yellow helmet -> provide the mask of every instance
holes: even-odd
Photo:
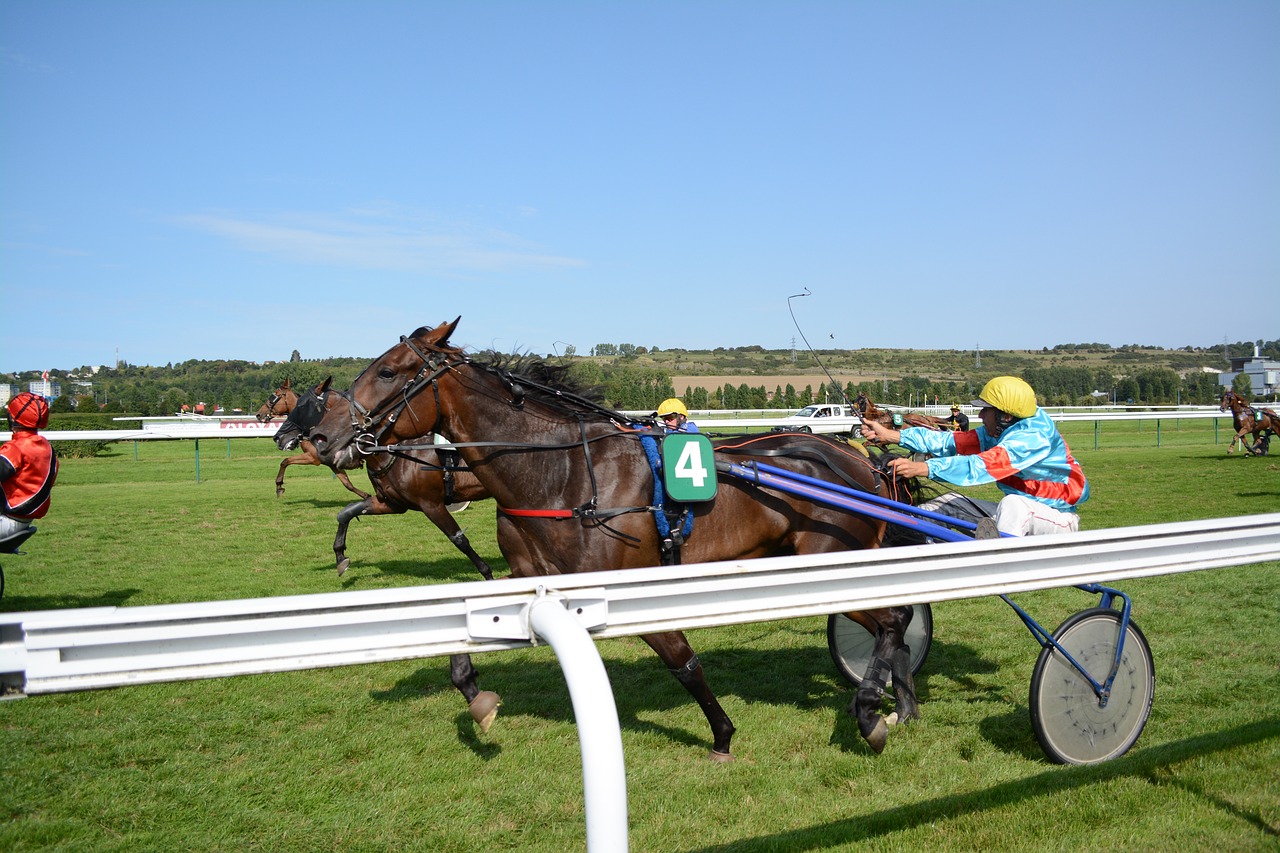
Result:
[[[688,410],[681,400],[677,398],[668,398],[661,403],[657,410],[658,417],[664,417],[671,414],[678,414],[688,418]]]
[[[1028,383],[1019,378],[1011,376],[1002,376],[991,379],[983,388],[978,399],[971,404],[978,407],[990,407],[1009,414],[1017,418],[1027,418],[1035,414],[1037,407],[1035,392]]]

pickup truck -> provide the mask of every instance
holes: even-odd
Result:
[[[822,434],[841,434],[846,433],[855,438],[861,437],[861,421],[854,406],[836,404],[812,404],[787,417],[776,429],[786,431],[808,432]]]

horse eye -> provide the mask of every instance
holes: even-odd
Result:
[[[396,377],[396,372],[388,367],[381,367],[378,372],[379,378],[384,379],[392,379]]]

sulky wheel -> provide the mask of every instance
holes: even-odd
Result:
[[[1130,621],[1124,638],[1122,658],[1107,703],[1103,706],[1087,678],[1050,645],[1043,649],[1033,671],[1029,703],[1031,719],[1038,740],[1049,759],[1061,764],[1093,764],[1121,756],[1137,741],[1151,712],[1155,686],[1154,667],[1149,645],[1136,623]],[[1120,611],[1096,608],[1073,614],[1053,634],[1064,650],[1099,683],[1105,681],[1114,662],[1121,622]]]
[[[859,685],[869,665],[876,638],[858,623],[841,614],[834,614],[828,617],[827,635],[829,651],[840,674],[853,685]],[[932,641],[933,625],[930,604],[915,604],[913,608],[913,615],[904,639],[911,650],[911,670],[913,675],[919,671],[928,653]]]

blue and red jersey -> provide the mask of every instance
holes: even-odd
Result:
[[[1081,468],[1048,414],[1040,407],[1033,416],[1016,421],[995,439],[982,426],[966,432],[943,432],[920,428],[902,429],[899,443],[910,450],[934,456],[927,461],[930,478],[964,487],[994,482],[1005,493],[1026,496],[1061,511],[1071,512],[1089,497],[1089,486]]]

